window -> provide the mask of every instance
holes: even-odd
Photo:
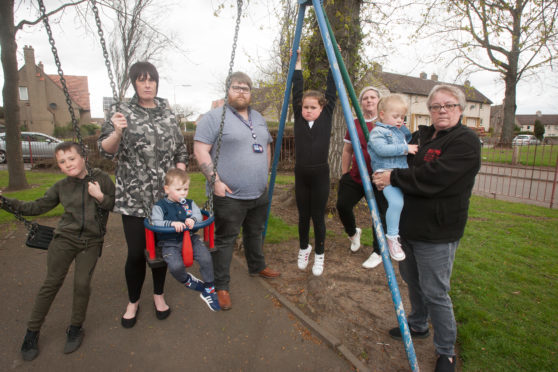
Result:
[[[28,99],[28,91],[27,87],[19,87],[19,94],[20,100],[25,101],[29,100]]]

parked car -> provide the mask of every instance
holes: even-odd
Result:
[[[63,141],[51,136],[42,133],[34,132],[22,132],[21,135],[22,155],[24,160],[36,159],[54,158],[54,150],[57,145]],[[0,163],[5,163],[7,158],[6,143],[6,133],[0,133]]]
[[[517,135],[512,141],[512,145],[516,146],[529,145],[540,145],[541,141],[537,139],[534,135]]]

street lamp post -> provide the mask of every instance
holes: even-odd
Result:
[[[176,99],[176,87],[191,87],[191,85],[189,84],[178,84],[174,85],[174,102],[175,106],[177,104]]]

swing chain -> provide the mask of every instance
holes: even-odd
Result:
[[[31,232],[33,228],[37,224],[26,219],[22,216],[21,212],[15,210],[12,206],[8,199],[3,196],[0,195],[0,197],[2,209],[4,209],[8,212],[14,215],[15,218],[21,222],[23,222],[26,228]]]
[[[114,76],[111,67],[109,56],[107,49],[103,31],[96,3],[96,0],[91,0],[92,5],[92,9],[94,14],[99,37],[103,53],[103,56],[105,60],[105,66],[106,66],[113,95],[114,100],[118,105],[119,100],[116,88],[116,85],[114,81]]]
[[[228,95],[231,82],[230,80],[232,75],[237,44],[240,24],[242,13],[243,0],[237,0],[237,15],[231,55],[228,74],[226,82],[226,86],[224,102],[217,142],[217,147],[215,153],[215,159],[213,162],[213,172],[209,184],[209,197],[206,203],[205,209],[209,211],[210,215],[213,214],[213,195],[214,185],[216,180],[218,160],[219,158],[225,121],[226,109],[227,109]]]
[[[85,161],[87,172],[87,180],[93,182],[94,180],[91,176],[91,170],[88,159],[88,150],[83,141],[78,121],[76,118],[72,104],[71,98],[69,93],[59,57],[48,19],[46,15],[46,9],[42,0],[38,0],[40,10],[43,21],[49,40],[60,80],[68,108],[72,121],[73,128],[75,136],[81,148]],[[104,235],[106,230],[102,222],[105,212],[99,205],[97,205],[95,218],[97,221],[102,235]]]
[[[86,160],[86,166],[89,173],[89,166],[87,156],[87,149],[83,142],[81,135],[80,129],[73,108],[71,99],[64,76],[61,65],[54,39],[52,33],[46,13],[46,9],[44,5],[43,0],[38,0],[39,4],[40,11],[43,18],[43,22],[48,35],[49,41],[54,58],[60,80],[62,87],[66,100],[68,106],[68,110],[70,114],[75,135],[81,148],[83,153]]]

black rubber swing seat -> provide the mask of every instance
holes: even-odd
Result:
[[[34,222],[27,236],[26,244],[28,247],[40,249],[47,250],[49,245],[53,238],[54,232],[54,228],[49,226],[41,225]]]

